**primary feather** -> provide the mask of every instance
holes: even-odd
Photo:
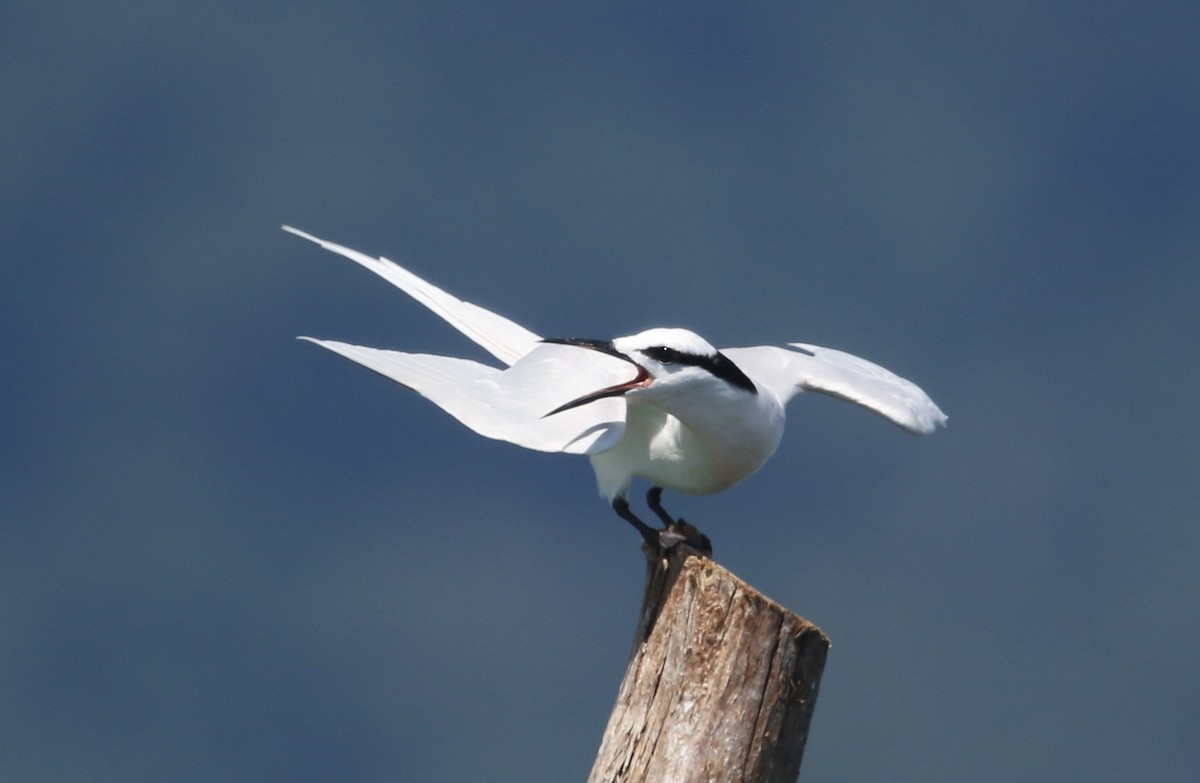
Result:
[[[545,342],[535,333],[495,313],[455,297],[385,258],[375,258],[286,226],[286,230],[352,260],[399,287],[508,366],[494,367],[466,359],[401,352],[304,337],[423,395],[476,433],[536,450],[590,455],[602,495],[646,537],[650,528],[630,514],[626,500],[632,479],[640,476],[659,486],[690,494],[707,494],[728,488],[757,470],[773,453],[783,432],[785,403],[804,390],[816,391],[855,402],[915,434],[927,434],[946,424],[946,416],[918,386],[871,362],[841,351],[800,343],[718,350],[698,335],[683,329],[654,329],[609,341],[572,338]]]
[[[785,403],[802,391],[810,390],[841,398],[858,404],[881,415],[913,434],[929,434],[946,423],[947,417],[925,392],[911,382],[874,363],[842,351],[801,343],[789,343],[790,349],[770,346],[724,349],[724,353],[756,382],[768,388]]]
[[[460,300],[384,257],[374,258],[354,250],[319,238],[295,228],[284,225],[283,230],[309,240],[326,249],[350,259],[396,286],[430,309],[505,364],[511,365],[528,353],[540,342],[541,337],[506,318],[476,305]]]
[[[434,355],[405,353],[307,337],[301,337],[367,367],[431,400],[461,423],[481,435],[539,451],[590,454],[610,449],[620,440],[625,428],[625,400],[613,397],[548,418],[545,414],[565,401],[601,386],[627,381],[634,373],[631,365],[612,358],[559,345],[541,344],[504,370],[470,360]]]

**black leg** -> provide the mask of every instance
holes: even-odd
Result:
[[[656,546],[660,546],[659,532],[648,525],[631,512],[628,501],[623,498],[616,498],[612,503],[613,510],[623,519],[634,527],[647,543]]]
[[[681,520],[676,520],[667,513],[661,504],[661,498],[664,488],[655,486],[651,488],[647,493],[647,502],[648,506],[668,528],[676,526]]]
[[[613,502],[613,508],[618,514],[637,529],[645,541],[664,550],[669,550],[680,543],[685,543],[706,556],[711,557],[712,548],[710,539],[696,528],[683,520],[672,518],[661,504],[662,487],[652,487],[647,494],[647,505],[664,524],[664,528],[660,530],[653,529],[633,514],[626,500],[619,498]]]

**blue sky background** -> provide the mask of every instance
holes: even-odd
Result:
[[[0,358],[0,779],[16,781],[564,781],[585,779],[621,678],[642,588],[636,536],[597,499],[586,460],[526,452],[476,437],[415,396],[293,337],[298,334],[479,358],[478,350],[386,283],[277,229],[284,222],[408,265],[454,292],[550,335],[620,335],[659,325],[690,326],[721,346],[804,340],[860,353],[922,384],[952,417],[948,431],[915,440],[852,406],[810,395],[793,402],[785,444],[761,473],[719,497],[668,499],[714,539],[719,562],[825,630],[834,640],[805,761],[804,780],[1193,781],[1200,769],[1200,463],[1196,339],[1200,332],[1200,9],[1195,3],[532,3],[60,3],[7,7],[0,25]]]

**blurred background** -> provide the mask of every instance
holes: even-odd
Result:
[[[0,27],[0,241],[0,498],[0,779],[7,781],[572,781],[586,778],[623,672],[643,585],[638,537],[597,498],[587,460],[528,452],[475,436],[416,396],[294,337],[300,333],[405,350],[485,357],[432,314],[362,269],[278,230],[282,222],[405,264],[451,291],[549,335],[616,336],[663,324],[691,327],[719,346],[805,341],[853,351],[920,383],[951,417],[947,431],[919,440],[852,406],[813,394],[794,401],[781,451],[757,476],[715,498],[668,497],[668,506],[710,534],[720,563],[826,631],[834,640],[802,773],[806,781],[1194,781],[1200,769],[1200,498],[1196,342],[1200,329],[1200,8],[1193,3],[595,3],[23,3],[5,9]]]

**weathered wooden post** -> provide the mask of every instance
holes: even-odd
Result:
[[[668,554],[648,546],[646,589],[633,652],[588,783],[793,783],[798,775],[830,640],[818,627],[779,606],[719,565],[681,545]]]

